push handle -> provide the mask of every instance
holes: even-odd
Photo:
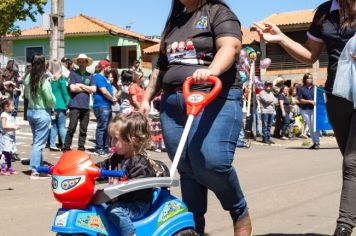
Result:
[[[183,93],[186,105],[187,105],[187,114],[190,115],[197,116],[201,110],[213,100],[220,92],[222,88],[222,84],[220,79],[214,76],[209,76],[206,82],[214,84],[212,89],[209,93],[197,92],[192,92],[190,91],[191,85],[195,82],[193,78],[192,77],[188,77],[185,81],[183,85]]]
[[[100,176],[103,177],[116,177],[121,178],[126,176],[126,171],[125,169],[116,171],[101,169],[100,170]]]

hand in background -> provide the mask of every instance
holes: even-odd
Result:
[[[279,28],[274,24],[267,22],[263,22],[265,23],[254,23],[253,26],[256,29],[260,36],[261,37],[267,42],[274,43],[278,43],[282,41],[283,39],[283,34]]]

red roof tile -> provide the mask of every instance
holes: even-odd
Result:
[[[143,50],[143,51],[145,54],[149,54],[158,53],[160,50],[160,43],[159,43],[155,45],[154,45]]]
[[[242,33],[243,31],[243,35],[242,44],[245,45],[249,45],[253,43],[254,42],[259,42],[260,40],[258,33],[254,31],[250,31],[250,30],[244,27],[241,27]]]
[[[261,22],[268,22],[273,23],[279,26],[290,25],[309,24],[312,22],[315,12],[314,10],[304,10],[302,11],[298,11],[281,13],[277,13],[270,16],[260,21]]]
[[[111,24],[105,22],[95,18],[80,14],[81,15],[70,18],[64,20],[64,30],[65,36],[89,34],[103,33],[109,33],[110,30],[116,32],[116,33],[146,41],[159,42],[156,40],[148,39],[143,35],[127,30]],[[47,36],[47,32],[42,29],[42,27],[36,27],[23,30],[18,38],[27,37],[43,37]],[[10,34],[7,38],[14,38]]]

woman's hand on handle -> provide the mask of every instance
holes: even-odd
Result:
[[[254,23],[253,25],[257,30],[260,36],[261,37],[267,42],[276,43],[280,43],[283,39],[283,34],[281,30],[274,24],[268,22],[265,22],[261,23]]]
[[[212,73],[209,69],[198,69],[193,73],[192,77],[195,81],[197,83],[201,83],[207,80],[210,75],[211,77]]]

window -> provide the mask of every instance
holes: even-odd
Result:
[[[38,46],[36,47],[27,47],[26,50],[26,62],[31,62],[32,59],[34,55],[39,54],[43,54],[43,48],[42,46]]]
[[[111,60],[114,65],[115,65],[119,68],[130,68],[133,64],[134,62],[137,58],[137,50],[136,46],[113,46],[115,47],[111,47]]]

